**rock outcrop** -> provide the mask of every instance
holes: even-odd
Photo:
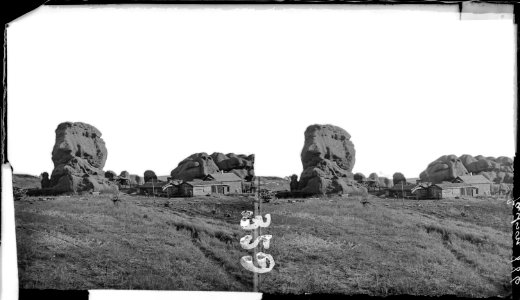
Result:
[[[425,171],[420,174],[420,179],[426,182],[439,183],[443,181],[451,181],[459,176],[468,175],[469,173],[462,163],[461,159],[454,155],[445,155],[440,157],[436,160],[430,163],[427,167]]]
[[[504,183],[513,183],[514,168],[513,167],[513,159],[508,157],[502,156],[497,158],[489,156],[490,157],[483,157],[482,155],[478,155],[474,157],[467,154],[460,156],[463,163],[467,170],[473,174],[480,174],[482,175],[492,182],[497,184]]]
[[[41,175],[41,187],[42,189],[46,189],[50,187],[50,183],[49,174],[47,172],[43,172]]]
[[[238,176],[246,181],[251,181],[255,175],[254,170],[254,164],[255,158],[254,154],[248,156],[240,154],[238,155],[231,153],[225,154],[216,152],[210,155],[212,156],[214,162],[221,171],[234,173]]]
[[[464,154],[457,158],[455,155],[449,155],[443,156],[437,160],[429,164],[426,170],[422,172],[420,176],[421,180],[436,183],[443,181],[450,181],[458,176],[471,174],[476,175],[483,175],[492,182],[499,184],[500,183],[513,183],[513,176],[514,172],[513,167],[513,159],[503,156],[496,158],[490,156],[486,157],[479,155],[474,157],[468,154]]]
[[[298,181],[298,176],[296,174],[292,174],[290,178],[290,190],[293,191],[297,191],[298,189],[299,184]]]
[[[54,169],[51,175],[50,184],[51,188],[57,192],[69,193],[73,193],[89,191],[114,190],[118,188],[109,182],[104,176],[103,168],[107,158],[107,151],[105,143],[101,137],[101,132],[93,126],[85,123],[77,122],[65,122],[58,125],[56,131],[56,139],[52,154],[52,158],[54,165]]]
[[[191,155],[179,163],[177,167],[171,171],[170,176],[174,179],[189,181],[195,179],[201,179],[210,174],[222,171],[235,173],[238,176],[246,181],[251,181],[254,176],[254,154],[248,156],[239,154],[237,155],[233,153],[225,154],[216,152],[210,155],[204,152],[196,153]]]
[[[354,181],[352,171],[355,161],[355,153],[354,144],[350,141],[351,135],[343,129],[332,125],[311,125],[306,129],[304,146],[301,153],[301,159],[304,169],[300,177],[299,184],[299,190],[303,192],[317,194],[347,193],[350,194],[366,194],[366,188]]]

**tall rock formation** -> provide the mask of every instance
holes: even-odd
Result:
[[[77,122],[65,122],[58,125],[56,132],[56,139],[52,154],[52,158],[54,165],[54,169],[51,174],[50,185],[56,192],[72,193],[90,191],[99,191],[105,189],[117,189],[117,187],[109,182],[104,176],[103,168],[107,158],[107,151],[105,143],[101,137],[101,132],[93,126],[85,123]]]
[[[304,169],[300,177],[299,184],[299,190],[303,192],[318,194],[345,193],[353,194],[357,193],[362,194],[366,194],[366,189],[354,181],[352,172],[355,162],[355,152],[354,145],[350,140],[351,136],[348,132],[339,127],[331,125],[311,125],[306,129],[304,146],[301,153],[301,159]]]

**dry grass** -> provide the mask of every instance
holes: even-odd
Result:
[[[328,293],[384,295],[400,294],[433,295],[453,294],[471,297],[485,297],[509,294],[511,290],[509,283],[509,265],[511,230],[509,222],[511,209],[505,203],[486,199],[442,201],[400,201],[370,198],[371,205],[363,206],[357,198],[331,198],[327,199],[307,199],[301,204],[278,200],[263,204],[263,212],[272,214],[271,226],[262,232],[274,235],[269,252],[275,259],[276,265],[272,272],[261,276],[261,291],[273,293]],[[15,203],[21,288],[91,289],[100,288],[125,289],[142,289],[252,291],[252,275],[240,266],[238,258],[251,252],[241,249],[238,240],[246,233],[238,226],[241,210],[252,209],[251,201],[244,198],[212,197],[167,199],[124,196],[120,205],[115,206],[108,195],[62,198],[48,201],[39,201],[29,198]]]

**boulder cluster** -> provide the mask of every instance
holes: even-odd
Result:
[[[204,152],[193,154],[180,162],[176,168],[171,171],[170,175],[172,179],[176,179],[188,181],[196,179],[203,179],[206,175],[219,172],[230,172],[235,174],[246,181],[251,181],[254,176],[254,154],[248,156],[240,154],[238,155],[231,153],[225,154],[217,152],[210,155]]]
[[[420,175],[420,180],[435,183],[439,183],[443,181],[451,181],[459,176],[472,174],[475,175],[482,175],[492,182],[497,184],[504,183],[513,183],[513,176],[514,172],[513,165],[513,159],[503,156],[497,158],[493,157],[485,157],[481,155],[473,156],[465,154],[458,157],[455,155],[445,155],[430,163],[424,171]]]

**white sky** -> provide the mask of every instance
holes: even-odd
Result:
[[[66,121],[90,123],[100,130],[108,148],[108,157],[105,169],[142,175],[147,168],[166,176],[182,159],[195,152],[256,153],[256,171],[258,175],[285,176],[303,171],[300,156],[304,140],[304,131],[309,124],[324,123],[340,126],[350,133],[357,152],[354,172],[375,173],[390,176],[397,171],[416,178],[429,162],[445,154],[466,154],[492,156],[514,156],[515,42],[513,20],[460,21],[455,6],[441,10],[418,10],[359,8],[338,5],[330,6],[219,6],[183,5],[179,6],[98,6],[42,7],[10,24],[7,32],[8,50],[8,154],[15,173],[39,174],[53,169],[51,157],[57,124]]]

